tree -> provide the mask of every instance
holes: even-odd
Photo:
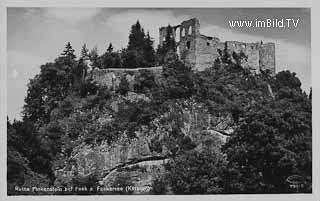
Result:
[[[159,177],[155,179],[152,184],[152,193],[156,195],[164,194],[168,191],[167,188],[168,184],[167,183],[169,182],[165,181],[165,178],[161,177]]]
[[[208,151],[200,152],[194,151],[192,150],[176,157],[166,168],[169,172],[165,179],[169,181],[170,187],[175,194],[215,194],[223,192],[223,182],[222,175],[226,165],[226,161],[221,153],[209,152]]]
[[[108,68],[121,68],[122,66],[121,56],[119,52],[117,50],[115,53],[112,43],[110,43],[108,47],[106,52],[101,56],[102,65],[101,67],[105,69]]]
[[[227,155],[229,162],[229,168],[234,170],[234,174],[228,176],[229,184],[226,188],[227,192],[245,193],[281,193],[290,192],[286,179],[292,175],[301,175],[305,180],[303,192],[309,192],[311,187],[311,169],[312,165],[311,148],[311,104],[306,95],[293,89],[289,89],[285,87],[277,92],[276,98],[275,102],[261,102],[251,107],[245,115],[238,128],[224,147],[224,151]],[[283,93],[288,94],[285,96],[279,95]],[[290,90],[285,92],[282,90]]]
[[[312,100],[312,88],[310,88],[309,97],[310,100]]]
[[[154,87],[156,87],[155,77],[152,72],[151,72],[147,70],[140,70],[138,74],[135,77],[135,82],[133,87],[135,91],[135,92],[140,93],[146,93],[146,92]]]
[[[61,55],[64,57],[67,57],[71,59],[75,59],[76,57],[74,53],[75,50],[73,49],[70,42],[68,42],[65,47],[65,49]]]
[[[107,52],[102,55],[101,57],[102,63],[102,67],[106,69],[107,68],[121,68],[122,66],[120,53],[118,52],[114,52],[113,49],[114,49],[111,43],[110,42],[108,49],[107,47]]]
[[[171,54],[171,52],[176,53],[176,44],[175,40],[173,36],[173,27],[169,25],[168,26],[166,29],[167,31],[163,44],[159,44],[157,51],[158,63],[161,64],[165,63],[165,60],[167,56],[167,54]]]
[[[127,47],[128,51],[134,50],[135,51],[143,51],[144,44],[145,39],[145,35],[144,30],[141,26],[140,22],[138,20],[135,24],[131,26],[131,30],[129,36],[129,40],[128,45]]]
[[[45,104],[47,100],[47,95],[46,97],[45,92],[46,90],[42,87],[41,86],[41,77],[37,74],[28,84],[27,95],[24,100],[25,103],[23,109],[23,116],[24,120],[30,120],[36,124],[42,124],[40,123],[49,121],[49,113],[46,109]]]
[[[301,85],[301,84],[300,80],[296,77],[296,73],[291,73],[291,72],[287,70],[288,71],[282,71],[276,74],[275,79],[276,77],[276,82],[275,84],[277,88],[285,86],[294,89],[300,89]]]
[[[109,45],[107,49],[108,54],[109,53],[112,53],[114,48],[113,47],[112,43],[109,43]]]
[[[86,45],[85,43],[82,47],[81,52],[80,59],[87,60],[89,59],[89,51],[86,46]]]
[[[189,67],[183,64],[178,58],[177,54],[171,51],[167,54],[165,63],[163,67],[163,71],[162,73],[165,79],[165,82],[161,83],[165,86],[165,90],[169,98],[177,99],[178,98],[188,98],[192,96],[193,90],[194,81],[193,78],[193,73],[191,67]]]
[[[149,33],[146,35],[139,21],[137,21],[136,24],[132,25],[131,30],[129,36],[129,40],[128,45],[126,49],[122,51],[123,65],[125,68],[129,68],[146,67],[153,66],[155,63],[155,55],[153,47],[153,42],[149,34]]]
[[[24,122],[16,120],[11,124],[7,118],[7,168],[8,194],[13,195],[20,194],[14,189],[16,185],[17,186],[23,186],[27,187],[38,186],[47,187],[50,182],[48,178],[53,179],[53,175],[50,168],[50,157],[44,150],[40,143],[35,129],[31,122],[26,121]]]
[[[171,51],[170,50],[175,52],[176,50],[176,45],[175,38],[173,36],[173,32],[174,30],[172,26],[170,25],[168,25],[167,30],[167,32],[163,46],[166,51],[167,52]]]
[[[89,58],[91,62],[92,70],[94,70],[96,68],[101,68],[101,66],[99,60],[98,50],[97,47],[95,47],[90,51],[89,56]]]
[[[121,76],[121,77],[118,89],[117,88],[117,92],[121,94],[122,95],[126,95],[128,93],[129,89],[129,82],[127,80],[125,75],[123,76]]]
[[[144,43],[144,48],[143,53],[144,51],[144,57],[148,66],[153,66],[155,63],[155,51],[153,47],[153,41],[150,36],[149,32],[148,32],[145,38]]]
[[[23,113],[25,118],[40,124],[48,122],[50,119],[50,114],[53,109],[57,106],[59,101],[63,100],[67,95],[73,88],[74,81],[72,71],[75,67],[69,66],[69,61],[66,62],[65,58],[59,58],[53,63],[49,63],[42,65],[40,73],[33,78],[28,85],[27,95],[25,98],[25,102],[24,109]]]
[[[134,68],[143,67],[141,66],[142,60],[142,56],[137,51],[124,49],[121,53],[121,57],[123,58],[123,67],[126,68]]]
[[[7,153],[7,193],[8,195],[12,195],[39,194],[43,194],[38,192],[37,193],[30,191],[32,192],[20,192],[15,189],[17,186],[22,187],[20,186],[28,187],[30,188],[34,186],[41,187],[49,187],[50,181],[50,180],[43,175],[42,175],[31,170],[28,166],[29,161],[13,148],[8,146]]]

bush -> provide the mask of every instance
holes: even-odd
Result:
[[[125,75],[121,76],[121,77],[118,89],[117,88],[117,92],[121,94],[122,95],[127,95],[128,91],[130,90],[129,86],[129,82],[127,80]]]
[[[222,193],[224,184],[223,179],[223,172],[226,166],[226,161],[221,153],[210,152],[208,151],[201,152],[193,151],[189,151],[176,157],[173,162],[168,165],[167,170],[170,172],[166,175],[166,179],[168,180],[173,192],[176,194],[211,194]]]
[[[155,179],[152,184],[152,189],[151,193],[157,195],[166,194],[167,190],[167,184],[164,179],[163,177],[159,177]]]

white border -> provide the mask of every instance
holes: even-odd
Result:
[[[1,186],[1,193],[0,200],[44,200],[68,200],[72,199],[81,200],[130,200],[134,199],[141,200],[163,200],[172,199],[183,200],[187,199],[198,200],[239,200],[243,201],[270,200],[288,200],[292,201],[299,200],[311,200],[320,201],[320,171],[319,156],[320,152],[319,145],[319,138],[318,134],[320,130],[320,124],[316,122],[320,119],[319,107],[320,109],[320,88],[318,75],[320,75],[320,63],[317,48],[320,47],[320,30],[319,25],[320,13],[319,4],[317,5],[315,1],[295,0],[290,1],[270,0],[266,1],[248,0],[239,1],[235,0],[220,0],[216,1],[202,0],[198,1],[192,0],[158,0],[154,1],[146,0],[114,0],[106,2],[95,0],[10,0],[0,1],[0,8],[1,24],[0,31],[1,35],[0,46],[0,112],[1,116],[0,131],[2,136],[1,141]],[[6,7],[115,7],[156,8],[190,8],[229,7],[284,7],[307,7],[311,8],[311,48],[312,52],[311,57],[311,62],[313,101],[312,109],[313,143],[313,194],[273,194],[268,195],[264,194],[256,195],[212,195],[172,196],[168,195],[164,196],[153,196],[145,195],[137,196],[133,195],[129,196],[70,196],[7,196],[6,173],[6,123],[7,105],[6,79],[7,39],[6,41],[7,28]]]

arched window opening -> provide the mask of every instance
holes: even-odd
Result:
[[[185,30],[186,29],[182,28],[181,35],[183,38],[185,35]]]
[[[178,42],[180,41],[180,27],[177,27],[175,31],[175,37],[176,35],[175,41]]]

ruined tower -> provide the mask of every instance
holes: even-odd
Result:
[[[172,27],[172,37],[176,38],[177,48],[177,52],[180,57],[186,64],[191,66],[200,71],[212,66],[214,63],[215,59],[219,57],[218,50],[222,50],[226,47],[231,52],[243,52],[248,57],[247,61],[242,65],[247,68],[256,73],[260,73],[260,72],[268,69],[273,74],[275,74],[275,43],[261,43],[263,42],[248,43],[236,41],[228,41],[222,42],[218,37],[205,36],[200,33],[200,24],[198,19],[194,18],[189,20],[184,21],[180,24]],[[159,43],[163,45],[167,32],[168,27],[161,27],[159,30]]]

